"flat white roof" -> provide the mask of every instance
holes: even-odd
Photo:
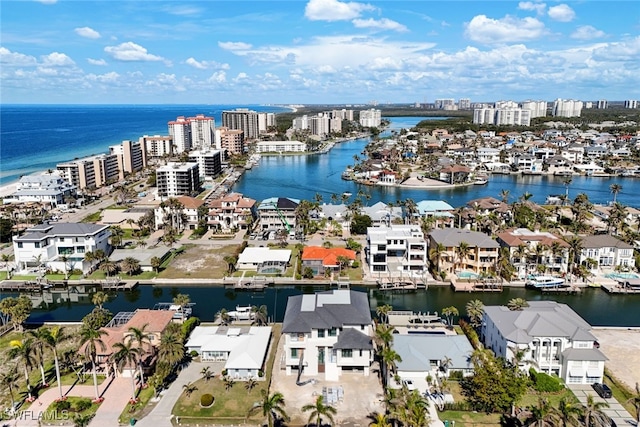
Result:
[[[258,264],[269,261],[284,262],[284,263],[288,262],[291,256],[291,250],[285,249],[272,249],[261,247],[248,247],[238,256],[238,264]]]

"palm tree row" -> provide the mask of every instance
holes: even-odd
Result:
[[[606,427],[610,426],[611,422],[608,416],[604,414],[603,409],[608,408],[608,403],[601,401],[596,401],[593,395],[589,394],[585,405],[581,405],[575,398],[562,398],[559,402],[556,408],[545,398],[539,398],[537,405],[531,408],[525,421],[525,425],[540,427],[553,426],[558,426],[567,427],[571,426]]]

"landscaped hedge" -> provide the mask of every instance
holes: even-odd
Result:
[[[184,338],[188,338],[193,329],[200,324],[200,319],[196,317],[191,317],[185,321],[184,322],[181,327],[181,331]]]
[[[210,394],[203,394],[200,399],[200,405],[203,407],[209,407],[213,404],[214,400],[214,397]]]
[[[75,402],[74,409],[77,412],[81,412],[85,410],[90,408],[92,404],[91,400],[88,398],[83,398]]]
[[[542,372],[536,372],[532,367],[529,372],[533,385],[534,389],[539,392],[558,392],[564,389],[564,386],[560,379]]]

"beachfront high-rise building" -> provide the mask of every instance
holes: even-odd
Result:
[[[222,173],[222,152],[219,150],[207,150],[205,151],[193,151],[189,153],[189,161],[192,162],[197,163],[199,167],[199,171],[200,181],[211,180]]]
[[[203,150],[207,150],[213,148],[220,149],[215,144],[215,122],[212,117],[208,117],[203,114],[199,114],[194,117],[190,117],[187,119],[190,125],[191,147],[197,148]]]
[[[269,128],[275,127],[276,123],[275,114],[273,113],[258,113],[258,125],[259,133],[267,132]]]
[[[458,109],[461,110],[470,110],[471,108],[471,100],[468,98],[460,98],[458,102]]]
[[[501,106],[496,105],[496,108],[478,108],[474,109],[473,124],[508,125],[530,126],[531,113],[529,110],[518,108],[516,104],[511,101],[504,101],[500,103]]]
[[[598,100],[597,104],[597,108],[600,109],[606,109],[608,107],[608,103],[607,100]]]
[[[241,108],[231,111],[223,111],[222,116],[222,125],[230,129],[242,130],[246,139],[257,139],[259,136],[259,120],[257,112],[246,109]]]
[[[545,117],[547,114],[547,110],[548,106],[546,101],[540,101],[526,100],[521,103],[521,108],[524,110],[529,110],[531,113],[530,117],[532,118],[541,117]]]
[[[501,100],[499,101],[498,101],[494,104],[494,108],[499,109],[514,109],[519,108],[519,106],[517,102],[510,100],[507,101]]]
[[[309,129],[311,134],[323,137],[330,133],[330,119],[325,113],[319,113],[316,115],[308,118],[308,123]]]
[[[244,132],[241,130],[236,130],[225,127],[218,127],[215,132],[216,138],[216,146],[220,146],[222,150],[229,154],[241,154],[245,152],[244,139]]]
[[[177,197],[183,195],[194,196],[198,194],[201,188],[199,168],[198,163],[189,162],[183,163],[170,162],[156,169],[156,174],[158,193],[159,198],[172,197]]]
[[[580,117],[583,106],[583,102],[575,100],[564,100],[559,98],[554,101],[554,104],[552,110],[552,115],[562,117]]]
[[[367,110],[363,110],[359,112],[359,122],[361,126],[366,127],[379,127],[381,123],[381,111],[376,109],[371,109]]]
[[[456,108],[456,104],[454,99],[436,99],[434,102],[434,107],[435,109],[448,110],[455,110]]]
[[[638,108],[638,101],[636,100],[627,100],[624,102],[624,106],[625,108],[634,109]]]
[[[292,122],[292,126],[293,130],[304,130],[309,129],[309,119],[307,115],[302,115],[304,116],[295,117]]]
[[[130,174],[144,169],[147,165],[147,158],[145,146],[139,142],[124,140],[121,145],[109,146],[110,154],[116,154],[118,157],[119,169],[125,174]]]
[[[346,120],[353,121],[354,119],[354,114],[353,110],[341,109],[343,110],[333,110],[329,112],[329,116],[332,118],[338,118],[342,120]]]
[[[191,150],[191,126],[188,119],[183,116],[179,116],[175,121],[168,121],[168,130],[173,139],[174,147],[174,153],[179,154]]]
[[[57,164],[57,169],[62,177],[68,182],[73,185],[80,191],[86,188],[95,189],[101,187],[109,183],[116,182],[124,177],[123,171],[119,167],[120,162],[117,154],[103,154],[99,155],[83,158]]]
[[[139,138],[140,144],[144,147],[148,157],[159,157],[170,156],[173,152],[173,140],[172,136],[165,136],[155,135],[153,136],[145,135]]]

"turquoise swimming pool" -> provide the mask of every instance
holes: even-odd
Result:
[[[456,272],[457,277],[461,279],[477,279],[480,277],[477,273],[470,271],[458,271],[460,272]]]
[[[606,279],[607,278],[614,279],[636,279],[640,278],[639,274],[631,273],[619,273],[615,272],[617,273],[611,273],[605,274]]]

